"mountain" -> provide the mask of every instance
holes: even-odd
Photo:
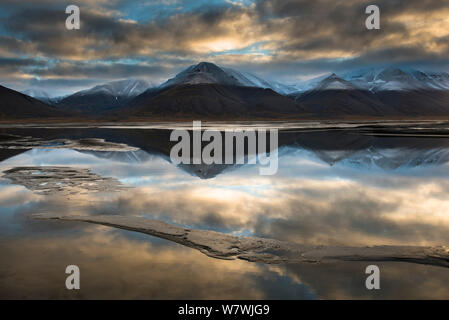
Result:
[[[419,117],[436,117],[449,116],[449,73],[427,73],[412,69],[403,69],[391,67],[384,69],[368,69],[353,71],[340,77],[335,74],[311,80],[308,84],[304,85],[302,90],[288,95],[300,103],[308,113],[312,113],[317,117],[326,118],[359,117],[367,116],[374,117],[398,117],[402,118]]]
[[[148,89],[151,85],[147,82],[143,80],[120,80],[96,86],[90,89],[77,92],[64,98],[56,104],[58,107],[64,110],[68,110],[80,112],[86,114],[96,114],[112,110],[123,107],[131,100]]]
[[[23,93],[1,86],[0,87],[0,120],[20,119],[31,118],[51,118],[68,116],[68,112],[63,112]]]
[[[295,86],[295,91],[289,93],[288,95],[292,97],[297,97],[307,92],[319,90],[356,90],[362,88],[351,82],[339,77],[334,73],[330,74],[327,74],[314,78],[304,81]]]
[[[392,112],[388,107],[381,102],[375,94],[367,90],[361,89],[350,82],[340,78],[337,75],[333,74],[316,83],[313,89],[302,92],[292,94],[291,97],[297,101],[305,108],[307,112],[319,117],[334,118],[353,116],[381,116],[385,114],[396,115],[396,112]]]
[[[50,95],[46,92],[42,90],[36,89],[28,89],[20,92],[22,93],[38,100],[48,104],[51,99]]]
[[[171,79],[162,84],[161,88],[177,85],[208,84],[216,84],[234,86],[240,86],[255,87],[273,90],[280,94],[287,94],[296,90],[295,87],[282,84],[278,82],[265,80],[253,74],[247,72],[233,70],[235,69],[221,67],[209,62],[202,62],[200,63],[189,67]]]
[[[344,73],[339,76],[334,73],[328,76],[328,74],[302,82],[296,85],[296,92],[290,92],[290,95],[297,96],[307,91],[319,89],[319,86],[323,86],[322,81],[326,79],[329,83],[326,88],[321,89],[329,89],[330,83],[336,85],[344,83],[344,87],[349,90],[351,86],[361,89],[378,92],[381,91],[402,91],[425,90],[449,90],[449,73],[445,72],[426,72],[415,69],[407,68],[390,67],[386,68],[366,68]],[[335,86],[334,89],[340,89]]]
[[[320,91],[329,90],[355,90],[359,89],[359,88],[350,82],[338,77],[335,73],[334,73],[317,83],[316,87],[311,90],[315,90]]]
[[[150,89],[134,99],[120,114],[132,117],[146,117],[150,116],[184,118],[194,118],[199,116],[210,118],[245,118],[282,116],[298,116],[304,112],[296,102],[274,91],[270,88],[261,88],[253,85],[249,86],[247,80],[243,78],[243,75],[225,70],[214,64],[202,62],[196,65],[191,66],[163,84],[157,89]]]
[[[267,88],[271,89],[279,94],[286,95],[293,92],[297,90],[296,87],[279,83],[275,81],[269,81],[261,78],[253,74],[247,72],[241,71],[237,71],[233,69],[229,68],[221,68],[230,75],[237,79],[241,85],[246,86],[263,88]]]
[[[449,116],[449,90],[444,89],[449,82],[449,75],[444,73],[425,73],[417,70],[393,68],[362,70],[339,76],[334,73],[313,79],[298,85],[299,91],[288,94],[292,101],[287,100],[272,88],[273,84],[260,78],[227,68],[223,68],[211,63],[203,62],[188,68],[163,84],[160,88],[147,91],[132,101],[132,108],[126,108],[130,117],[142,117],[155,116],[160,117],[193,118],[197,115],[212,118],[248,118],[261,117],[322,118],[326,119],[376,117],[404,118]],[[292,90],[284,88],[286,93]]]
[[[208,84],[216,84],[234,86],[242,86],[246,85],[242,83],[236,78],[233,75],[229,74],[215,64],[206,62],[202,62],[200,63],[189,67],[183,71],[177,74],[174,78],[170,79],[161,85],[160,87],[163,88],[174,86],[185,85]]]
[[[342,78],[362,88],[373,91],[402,91],[425,90],[449,90],[449,74],[445,72],[425,72],[414,69],[408,68],[389,67],[384,69],[361,69],[342,75]]]
[[[289,93],[289,95],[296,96],[297,96],[304,92],[312,90],[317,87],[318,84],[323,80],[330,76],[332,74],[325,74],[320,76],[306,80],[303,81],[295,85],[295,89],[294,91]]]
[[[52,106],[56,104],[66,97],[67,96],[63,96],[53,97],[47,92],[39,89],[28,89],[21,92],[21,93],[25,94],[38,100]]]
[[[203,118],[220,120],[270,118],[310,119],[367,118],[437,118],[449,116],[449,74],[445,72],[426,72],[415,69],[394,67],[382,68],[366,68],[339,75],[335,74],[328,74],[290,86],[263,79],[258,76],[239,70],[221,67],[210,62],[202,62],[187,68],[158,87],[152,86],[143,80],[120,80],[93,87],[60,99],[51,97],[45,91],[31,90],[24,91],[37,99],[22,94],[27,103],[20,102],[5,92],[5,103],[13,99],[18,106],[4,112],[3,118],[9,113],[17,117],[23,112],[23,118],[35,113],[37,117],[43,114],[54,115],[56,110],[63,111],[57,115],[70,113],[90,117],[107,116],[131,119],[147,118],[172,120],[183,119],[199,119]],[[41,100],[40,107],[29,108],[25,106],[36,103]]]
[[[447,102],[449,99],[449,74],[445,72],[426,72],[410,68],[389,67],[384,69],[371,69],[359,70],[342,76],[356,85],[374,93],[381,103],[400,114],[411,117],[422,116],[449,116],[449,106]]]
[[[269,89],[265,89],[252,87],[232,86],[213,84],[197,84],[195,85],[183,85],[175,86],[156,92],[151,92],[151,94],[144,94],[136,98],[132,103],[131,107],[121,110],[120,115],[131,117],[154,117],[195,119],[199,117],[204,118],[226,119],[241,118],[273,117],[280,116],[301,116],[304,111],[296,102]]]

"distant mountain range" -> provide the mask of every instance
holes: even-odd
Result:
[[[384,69],[364,69],[342,75],[342,78],[354,84],[359,87],[372,91],[402,91],[425,90],[449,90],[449,74],[445,72],[424,72],[414,69],[403,69],[392,67]]]
[[[52,98],[43,91],[24,91],[44,103],[41,107],[35,107],[34,111],[38,113],[42,108],[44,117],[48,108],[70,115],[89,117],[111,117],[119,120],[144,118],[173,119],[244,119],[267,118],[323,119],[376,117],[385,118],[449,117],[449,73],[423,72],[418,70],[392,67],[381,69],[363,69],[339,75],[335,74],[326,75],[291,86],[263,79],[253,74],[222,67],[205,61],[186,69],[159,86],[154,86],[144,80],[120,80],[101,85],[61,98]],[[5,114],[6,105],[0,101],[0,111]]]
[[[53,97],[47,92],[43,90],[35,89],[28,89],[21,92],[22,93],[29,96],[34,98],[40,101],[50,105],[53,105],[57,103],[65,97]]]
[[[329,77],[334,78],[338,81],[346,80],[346,86],[339,89],[355,89],[354,88],[377,92],[382,91],[402,91],[425,90],[449,90],[449,73],[445,72],[425,72],[409,68],[403,68],[389,67],[384,69],[366,68],[357,70],[337,76],[336,74],[322,76],[302,82],[296,86],[296,95],[315,89],[319,86],[323,80]]]
[[[290,94],[289,96],[302,105],[307,111],[325,118],[333,118],[357,116],[409,118],[410,117],[449,117],[449,73],[426,73],[415,70],[404,70],[392,67],[382,70],[361,70],[346,74],[340,77],[335,74],[308,83],[307,89]]]
[[[149,83],[143,80],[123,80],[119,81],[116,81],[93,87],[93,88],[77,92],[62,99],[56,103],[54,105],[64,110],[79,112],[85,114],[96,114],[114,110],[118,108],[125,107],[132,99],[141,94],[151,87]]]

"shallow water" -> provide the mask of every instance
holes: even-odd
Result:
[[[268,265],[237,260],[227,261],[210,258],[195,250],[150,236],[108,227],[72,222],[38,221],[28,218],[32,213],[61,213],[83,215],[114,214],[143,216],[193,228],[219,231],[236,235],[257,236],[305,244],[365,246],[370,245],[449,245],[449,148],[448,125],[414,124],[401,128],[380,126],[307,128],[297,127],[281,132],[279,138],[279,170],[275,176],[260,176],[258,165],[220,166],[192,165],[176,166],[169,162],[169,130],[143,127],[37,128],[2,128],[0,134],[44,140],[100,138],[118,144],[124,144],[132,148],[118,151],[60,148],[47,143],[44,148],[19,145],[0,149],[0,172],[23,166],[62,166],[88,170],[96,175],[115,179],[127,188],[119,190],[84,190],[76,188],[42,194],[4,177],[0,182],[0,298],[138,298],[142,299],[163,298],[325,299],[366,298],[449,298],[449,290],[445,284],[449,279],[449,269],[408,263],[390,262],[375,263],[381,268],[381,290],[370,291],[365,288],[367,263],[357,262],[298,265]],[[81,291],[68,291],[65,287],[65,266],[77,264],[81,271]]]

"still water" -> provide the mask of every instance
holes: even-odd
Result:
[[[169,158],[169,130],[142,127],[38,128],[11,127],[0,129],[0,172],[19,167],[42,167],[53,166],[86,169],[100,177],[112,178],[120,184],[119,190],[101,190],[61,185],[60,190],[43,191],[47,182],[38,183],[40,190],[31,188],[27,182],[0,178],[0,298],[81,299],[329,299],[449,298],[449,269],[401,262],[376,263],[381,269],[381,290],[370,291],[365,288],[367,262],[354,262],[319,264],[285,264],[273,265],[235,260],[229,261],[210,258],[197,251],[159,238],[109,227],[76,222],[42,221],[30,219],[32,213],[62,213],[80,215],[137,215],[191,228],[217,231],[234,235],[255,236],[306,244],[363,246],[368,245],[449,245],[449,136],[447,123],[436,126],[408,125],[402,128],[378,126],[290,128],[281,131],[279,137],[279,169],[275,176],[260,176],[258,165],[173,165]],[[130,147],[122,149],[90,147],[59,148],[54,139],[81,140],[95,138]],[[65,267],[73,263],[81,269],[81,290],[71,292],[65,288]]]

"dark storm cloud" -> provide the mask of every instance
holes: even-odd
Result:
[[[53,67],[44,69],[36,70],[34,73],[39,76],[62,77],[96,77],[100,75],[105,79],[111,79],[125,77],[131,74],[138,77],[153,75],[163,75],[168,71],[165,67],[158,66],[135,64],[113,63],[114,64],[106,63],[88,63],[80,62],[68,63],[64,62],[58,64]]]
[[[34,66],[45,66],[45,64],[43,61],[39,61],[34,59],[10,58],[6,58],[0,57],[0,68],[5,67],[13,67]]]

